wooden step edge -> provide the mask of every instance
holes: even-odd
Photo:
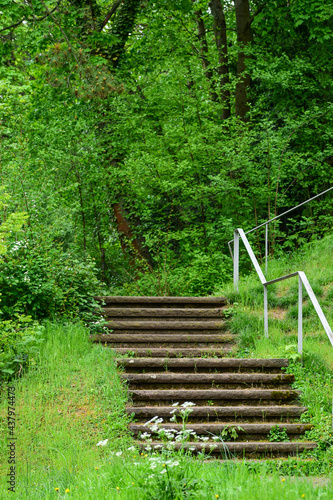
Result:
[[[255,422],[247,423],[237,422],[233,423],[227,422],[221,422],[215,423],[203,422],[201,423],[187,423],[186,428],[188,431],[192,430],[198,435],[216,435],[227,429],[236,428],[237,434],[269,434],[273,427],[278,427],[280,431],[285,430],[287,434],[303,434],[313,428],[313,424],[297,423],[286,423],[282,422],[278,423],[269,423]],[[156,433],[150,427],[143,423],[131,423],[129,426],[130,431],[135,434],[147,432],[154,434]],[[162,422],[158,428],[167,430],[173,429],[179,432],[183,430],[183,424],[167,423]]]
[[[218,330],[226,327],[226,322],[222,320],[209,320],[183,321],[179,320],[161,321],[153,320],[149,321],[145,320],[136,320],[138,321],[130,320],[113,320],[108,322],[104,325],[110,329],[117,330],[187,330]]]
[[[304,451],[308,451],[313,450],[317,447],[317,443],[308,441],[275,442],[264,441],[236,442],[229,442],[225,441],[221,442],[209,441],[204,443],[190,442],[182,443],[171,441],[165,444],[155,441],[147,443],[138,441],[134,443],[140,449],[146,450],[147,446],[151,450],[157,450],[162,448],[167,445],[172,447],[175,451],[183,449],[184,450],[207,453],[208,454],[212,452],[222,452],[220,453],[231,452],[240,453],[245,452],[260,453],[271,452],[300,453]]]
[[[154,334],[142,334],[139,332],[135,334],[112,333],[110,334],[98,334],[90,336],[93,342],[109,343],[120,342],[150,343],[164,343],[168,342],[175,343],[198,343],[217,342],[226,343],[235,341],[237,337],[230,334],[214,334],[198,335],[194,333],[189,333],[185,335],[169,334],[164,335]]]
[[[224,305],[228,302],[226,297],[191,297],[159,296],[161,297],[153,296],[95,296],[94,299],[99,302],[107,304],[176,304],[201,304]]]
[[[225,358],[177,358],[173,359],[167,358],[159,358],[148,357],[144,358],[117,358],[117,364],[124,367],[129,366],[133,368],[138,367],[145,367],[149,368],[158,367],[165,367],[166,364],[169,368],[195,367],[229,368],[279,368],[289,366],[289,360],[282,358],[271,359]]]
[[[230,384],[247,383],[259,383],[282,384],[290,384],[294,382],[295,378],[293,374],[248,373],[171,373],[151,373],[121,373],[120,377],[128,382],[147,384],[161,383],[166,384],[170,384],[195,383],[199,384],[204,383],[226,383]]]
[[[207,335],[218,334],[227,334],[234,335],[235,338],[238,337],[237,334],[231,334],[226,323],[223,328],[203,330],[204,329],[196,330],[186,329],[182,330],[164,329],[140,329],[136,330],[132,329],[119,329],[109,328],[110,332],[106,335],[116,334],[139,335],[173,335],[174,337],[178,335],[185,335],[194,334],[203,336]]]
[[[156,348],[149,347],[149,348],[128,347],[122,348],[116,347],[112,347],[113,351],[116,353],[123,355],[127,353],[128,354],[136,356],[147,356],[151,355],[155,357],[158,356],[169,359],[182,356],[188,357],[193,356],[193,357],[204,356],[218,356],[223,357],[229,352],[231,352],[234,347],[228,346],[219,347],[213,347],[215,348],[205,347],[193,348],[189,347],[173,348],[162,347]],[[131,359],[136,359],[134,358],[128,358]]]
[[[144,400],[151,400],[158,401],[173,400],[178,402],[185,401],[224,399],[237,400],[249,400],[254,399],[271,400],[286,400],[298,398],[301,392],[296,390],[276,389],[202,389],[171,389],[149,390],[144,390],[128,389],[131,396],[137,399]]]
[[[137,307],[133,308],[127,307],[105,307],[103,309],[104,316],[112,318],[117,318],[122,317],[129,319],[133,317],[143,319],[169,318],[178,320],[187,318],[208,319],[214,320],[215,318],[220,319],[224,317],[224,312],[225,308],[220,307],[204,308],[161,308]]]
[[[289,405],[277,405],[275,406],[195,406],[191,408],[191,417],[204,417],[208,416],[223,417],[264,417],[270,417],[274,416],[281,417],[283,416],[298,417],[309,409],[303,406]],[[170,418],[171,412],[175,412],[176,408],[180,411],[181,407],[167,406],[147,406],[143,407],[131,406],[127,406],[126,409],[127,414],[133,414],[137,417],[149,419],[155,417],[154,416]]]

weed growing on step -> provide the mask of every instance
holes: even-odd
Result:
[[[224,437],[225,440],[237,440],[238,436],[238,432],[244,432],[243,428],[240,426],[231,425],[226,427],[221,431],[221,439],[222,441]]]
[[[286,428],[281,428],[277,425],[272,427],[268,435],[268,440],[271,442],[279,442],[290,441],[290,440],[286,431]]]

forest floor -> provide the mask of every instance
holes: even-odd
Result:
[[[229,285],[220,293],[230,297],[233,310],[232,328],[239,333],[238,357],[289,357],[291,361],[290,371],[296,375],[295,387],[303,391],[301,402],[310,408],[305,418],[315,425],[310,438],[320,443],[314,455],[298,459],[258,461],[207,461],[205,456],[194,458],[180,453],[166,452],[159,455],[139,454],[133,447],[133,441],[127,430],[128,418],[125,413],[126,391],[117,374],[115,359],[111,350],[90,343],[87,329],[80,325],[47,324],[44,343],[39,356],[20,380],[9,385],[15,390],[15,472],[16,490],[13,498],[42,499],[62,498],[99,499],[215,499],[236,500],[295,499],[332,499],[332,480],[333,448],[331,412],[333,385],[333,350],[305,297],[304,304],[304,328],[305,332],[303,364],[297,361],[297,282],[282,282],[269,292],[270,309],[269,338],[263,337],[262,304],[262,288],[255,276],[250,275],[242,280],[239,294],[235,294]],[[333,283],[330,259],[332,239],[327,238],[292,258],[283,258],[269,262],[269,278],[297,270],[305,270],[331,324],[333,319],[333,309],[329,308],[333,290]],[[0,442],[0,498],[8,498],[9,452],[6,441]],[[8,409],[7,398],[3,396],[0,408],[2,434],[7,434],[6,421]],[[99,442],[107,439],[105,446],[96,446]]]

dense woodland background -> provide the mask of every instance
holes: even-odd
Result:
[[[230,277],[232,264],[227,245],[236,226],[246,230],[333,185],[333,3],[316,0],[200,0],[115,0],[1,0],[1,53],[0,130],[1,144],[0,253],[1,319],[8,320],[14,315],[30,314],[34,317],[73,316],[88,307],[89,293],[138,294],[211,294]],[[298,211],[292,220],[284,219],[270,231],[270,253],[291,252],[303,242],[331,231],[333,219],[332,197],[328,195]],[[251,235],[259,256],[262,252],[263,233]]]

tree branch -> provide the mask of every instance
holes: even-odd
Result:
[[[4,28],[0,30],[0,32],[1,32],[12,29],[13,27],[13,29],[20,25],[24,20],[27,20],[24,18],[18,22]]]
[[[53,10],[53,11],[49,11],[47,5],[43,2],[45,1],[41,0],[41,2],[44,6],[48,14],[53,20],[60,30],[64,36],[67,42],[68,46],[72,49],[73,53],[73,57],[74,57],[77,63],[79,63],[79,62],[75,54],[75,52],[65,32],[62,28],[60,24],[57,20],[53,15],[54,9]],[[59,5],[60,3],[63,0],[59,0]]]
[[[250,18],[250,23],[251,25],[257,15],[261,13],[261,12],[267,4],[267,2],[266,2],[262,4],[253,14]]]
[[[62,1],[63,0],[58,0],[58,1],[55,7],[50,11],[48,9],[44,3],[45,2],[42,2],[45,7],[47,11],[47,13],[43,16],[39,18],[35,18],[31,19],[32,18],[25,17],[16,23],[1,29],[0,32],[16,28],[17,27],[25,21],[30,22],[35,22],[35,21],[39,22],[43,20],[49,16],[58,8]]]
[[[112,6],[110,10],[107,14],[104,20],[101,25],[100,31],[102,31],[102,30],[108,22],[111,17],[116,11],[122,2],[122,0],[117,0]]]

